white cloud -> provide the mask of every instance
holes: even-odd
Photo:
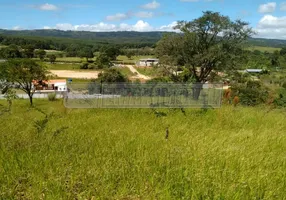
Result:
[[[55,11],[59,9],[58,7],[52,4],[46,3],[47,4],[37,5],[30,5],[29,7],[40,10],[47,11]]]
[[[263,4],[259,6],[258,11],[258,12],[263,13],[271,13],[275,11],[276,7],[276,3],[274,2],[268,2],[270,3]]]
[[[140,6],[144,9],[156,9],[160,7],[160,3],[159,3],[155,1],[154,1],[150,3],[147,3],[147,4]]]
[[[172,23],[168,25],[164,25],[160,27],[154,27],[149,24],[149,23],[142,20],[138,20],[135,24],[131,25],[131,24],[122,23],[118,25],[105,23],[101,22],[101,23],[89,25],[89,24],[74,25],[67,23],[58,24],[54,27],[45,26],[44,28],[47,29],[55,29],[67,31],[68,30],[77,31],[81,31],[102,32],[123,31],[136,31],[140,32],[151,31],[176,31],[172,28],[176,25],[176,22],[172,22]]]
[[[280,5],[280,10],[282,11],[286,11],[286,2],[282,2]]]
[[[58,10],[58,7],[52,4],[45,3],[47,4],[40,5],[39,8],[40,10],[53,11]]]
[[[166,16],[173,16],[173,14],[171,13],[159,12],[143,11],[135,12],[129,11],[131,12],[122,13],[118,13],[114,15],[110,15],[106,17],[105,18],[106,21],[121,21],[132,18],[132,17],[143,18],[150,18]]]
[[[52,28],[48,26],[44,26],[43,29],[52,29]]]
[[[152,12],[148,12],[142,11],[140,12],[134,13],[133,15],[139,18],[150,18],[154,17],[154,13]]]
[[[159,30],[164,31],[176,31],[176,32],[179,30],[174,30],[174,28],[177,24],[177,22],[172,22],[172,23],[168,25],[164,25],[159,28]]]
[[[282,39],[286,39],[286,16],[278,17],[277,17],[270,15],[264,15],[258,23],[256,28],[254,29],[257,33],[256,37],[271,38]]]
[[[127,14],[123,13],[118,13],[114,15],[110,15],[106,17],[106,20],[109,21],[121,21],[129,18],[129,16]]]
[[[21,30],[23,29],[19,26],[16,26],[11,29],[13,30]]]

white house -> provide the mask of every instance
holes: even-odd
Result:
[[[155,65],[159,63],[159,59],[149,58],[145,59],[140,59],[139,62],[139,66],[144,67],[149,67]]]
[[[53,91],[62,92],[66,92],[67,90],[67,83],[65,79],[55,79],[57,80],[40,81],[33,81],[33,85],[37,93],[38,92],[49,92]]]

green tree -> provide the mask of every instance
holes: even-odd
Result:
[[[114,68],[111,68],[106,70],[102,73],[98,73],[100,74],[98,76],[100,81],[103,82],[112,83],[116,83],[127,82],[128,80],[120,71]]]
[[[34,57],[34,53],[35,47],[32,45],[26,45],[28,46],[24,46],[24,49],[23,54],[25,58],[33,58]]]
[[[30,104],[33,105],[33,96],[35,91],[33,88],[33,83],[31,83],[35,80],[45,80],[47,77],[48,72],[44,66],[38,64],[34,61],[29,59],[11,59],[6,62],[2,63],[0,69],[0,80],[5,80],[10,83],[15,84],[23,91],[29,96]]]
[[[102,69],[111,67],[112,65],[110,58],[107,54],[103,53],[100,53],[97,57],[95,63],[97,69]]]
[[[18,47],[19,46],[13,45],[11,45],[8,47],[0,49],[0,58],[6,58],[4,59],[13,58],[22,58],[22,55]]]
[[[11,107],[12,107],[13,100],[17,99],[19,97],[16,95],[16,91],[13,90],[9,88],[5,93],[4,97],[6,100],[8,104],[8,111],[11,111]]]
[[[156,50],[157,55],[160,59],[160,63],[164,65],[180,66],[184,66],[190,71],[192,75],[198,83],[204,83],[207,79],[208,75],[214,70],[220,70],[235,69],[238,65],[238,61],[243,53],[243,44],[253,33],[251,29],[247,27],[248,23],[238,20],[232,21],[226,16],[221,15],[217,12],[205,11],[202,16],[189,22],[183,21],[179,21],[175,29],[179,30],[184,34],[172,34],[166,35],[158,42]]]
[[[286,47],[283,47],[280,51],[280,55],[282,56],[286,55]]]
[[[46,51],[42,49],[38,50],[35,51],[35,56],[39,58],[41,59],[39,60],[44,60],[44,59],[46,55]]]
[[[81,50],[80,49],[79,56],[81,57],[85,57],[87,61],[87,63],[89,58],[93,58],[94,56],[92,49],[88,47],[86,47],[84,48]]]
[[[111,60],[115,60],[118,58],[116,57],[120,55],[120,49],[114,46],[107,46],[102,48],[101,48],[100,52],[106,54],[110,59]]]
[[[50,63],[53,63],[51,64],[55,63],[57,57],[55,56],[57,55],[52,54],[50,55],[48,55],[48,56]]]
[[[133,53],[135,52],[130,50],[126,52],[126,55],[129,60],[133,59],[132,58],[132,56],[136,55]]]
[[[274,51],[271,57],[271,63],[272,67],[279,67],[280,66],[280,62],[279,59],[280,55],[279,51],[275,50],[277,51]]]

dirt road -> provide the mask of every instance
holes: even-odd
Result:
[[[146,76],[144,75],[139,73],[132,65],[124,65],[129,68],[132,73],[136,73],[136,75],[134,76],[132,76],[132,78],[139,79],[149,80],[152,78],[148,76]]]
[[[94,79],[98,78],[98,74],[101,72],[93,71],[81,71],[65,70],[50,70],[51,73],[58,76],[58,77],[67,78],[71,78],[88,79]]]

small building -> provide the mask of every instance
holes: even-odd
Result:
[[[67,90],[67,83],[65,79],[55,79],[57,80],[39,81],[33,81],[33,85],[35,90],[41,92],[55,92],[53,91],[60,92],[66,92]]]
[[[150,67],[158,64],[159,63],[159,59],[152,58],[149,58],[145,59],[140,59],[139,62],[139,66],[144,67]]]
[[[261,69],[246,69],[245,72],[250,73],[261,73],[264,71]]]

